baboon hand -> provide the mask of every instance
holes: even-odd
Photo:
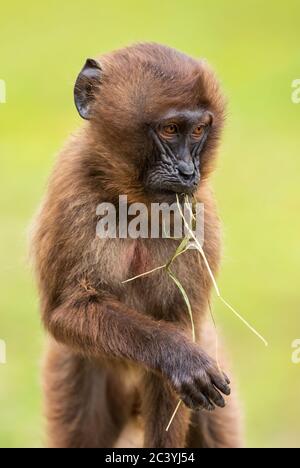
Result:
[[[229,396],[231,391],[229,386],[230,382],[227,376],[219,370],[217,364],[205,353],[197,346],[194,345],[189,348],[175,354],[175,363],[169,369],[167,373],[169,382],[182,401],[190,408],[194,410],[206,409],[211,412],[217,406],[221,408],[225,407],[225,401],[222,394]]]

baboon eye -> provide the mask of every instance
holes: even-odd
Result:
[[[194,128],[193,133],[194,134],[192,134],[195,139],[200,139],[204,132],[204,126],[202,125],[198,125],[198,126]]]
[[[169,137],[171,137],[177,134],[178,132],[178,128],[176,124],[170,123],[172,124],[165,125],[162,130],[162,136]]]

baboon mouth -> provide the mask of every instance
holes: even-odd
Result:
[[[199,185],[199,183],[195,182],[195,183],[187,185],[183,183],[161,184],[149,185],[148,187],[148,191],[154,193],[156,193],[162,195],[173,195],[179,194],[177,195],[183,194],[190,195],[194,193],[197,189]]]

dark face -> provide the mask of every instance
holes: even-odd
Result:
[[[210,112],[201,110],[191,111],[187,110],[181,111],[175,111],[173,110],[164,115],[160,120],[150,125],[150,136],[153,140],[154,151],[145,178],[145,188],[149,191],[163,193],[181,193],[192,194],[197,188],[199,184],[201,176],[201,154],[212,124],[213,117]]]

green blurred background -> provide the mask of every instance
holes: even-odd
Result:
[[[56,154],[68,134],[81,125],[72,101],[72,89],[75,78],[86,58],[138,41],[150,40],[165,43],[198,57],[206,57],[217,70],[229,99],[228,120],[220,155],[219,168],[214,181],[221,215],[224,225],[224,262],[219,282],[224,294],[256,327],[270,342],[268,349],[222,305],[215,303],[215,314],[218,325],[224,331],[239,383],[241,399],[244,406],[247,447],[300,447],[299,407],[300,365],[291,363],[292,341],[300,337],[299,242],[299,173],[300,169],[299,146],[300,105],[291,104],[291,82],[300,77],[300,4],[298,0],[286,2],[225,0],[207,2],[166,0],[138,1],[72,0],[40,2],[36,0],[19,1],[11,0],[0,5],[0,78],[7,82],[7,104],[0,104],[0,208],[1,212],[0,253],[0,337],[7,342],[7,365],[0,365],[0,447],[38,447],[43,445],[43,423],[41,402],[40,371],[44,339],[40,324],[35,287],[26,262],[26,233],[30,220],[40,200]]]

